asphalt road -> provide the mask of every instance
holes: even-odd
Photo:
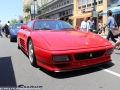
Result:
[[[115,50],[113,55],[112,56],[112,63],[109,63],[105,65],[98,67],[91,68],[77,71],[64,73],[53,73],[45,70],[41,68],[35,68],[30,65],[28,58],[22,51],[17,49],[17,43],[15,42],[11,43],[8,38],[7,38],[3,37],[5,38],[0,38],[0,87],[5,86],[16,86],[20,85],[29,86],[43,86],[42,90],[119,90],[120,88],[120,52],[119,50]]]

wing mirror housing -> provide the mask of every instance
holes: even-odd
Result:
[[[30,29],[27,25],[23,25],[22,24],[21,29],[25,30],[26,29],[30,31],[32,31],[31,28]]]
[[[22,29],[27,29],[27,26],[26,25],[22,25],[21,28]]]

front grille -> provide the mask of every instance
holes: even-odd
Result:
[[[104,55],[105,51],[106,50],[102,50],[100,51],[96,51],[83,53],[74,54],[75,61],[76,60],[81,60],[95,58],[100,57]]]

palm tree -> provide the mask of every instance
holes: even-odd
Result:
[[[32,18],[32,15],[31,15],[31,5],[35,5],[32,2],[28,4],[24,5],[23,10],[24,12],[29,13],[27,19],[30,19],[30,15],[31,15]],[[40,12],[40,6],[37,4],[38,13]],[[30,15],[29,14],[30,14]]]
[[[31,3],[24,5],[23,10],[24,12],[29,13],[31,11],[31,7],[32,3]]]

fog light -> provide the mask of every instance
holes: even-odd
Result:
[[[109,55],[113,53],[113,47],[112,49],[108,49],[106,52],[106,55]]]
[[[52,57],[55,62],[65,62],[70,60],[68,55],[61,55],[59,56],[54,56]]]

